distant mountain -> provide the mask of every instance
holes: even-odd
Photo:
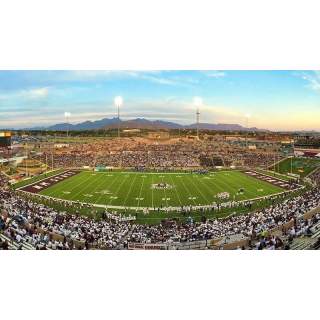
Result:
[[[260,129],[255,127],[247,128],[242,126],[238,124],[222,124],[220,123],[216,124],[204,123],[200,123],[199,126],[200,129],[205,130],[225,131],[269,131],[266,129]],[[184,127],[190,129],[195,129],[197,128],[197,124],[192,124]]]
[[[51,126],[47,128],[46,129],[46,130],[59,131],[63,131],[70,130],[74,131],[85,130],[94,130],[103,128],[107,126],[110,126],[118,122],[117,118],[113,118],[109,119],[105,118],[100,120],[94,121],[86,121],[78,124],[74,124],[62,123]]]
[[[121,121],[120,126],[121,128],[132,129],[132,128],[149,129],[196,129],[198,124],[185,125],[185,126],[172,122],[168,122],[160,120],[153,121],[142,118],[139,118],[131,120],[125,121]],[[264,129],[259,129],[255,127],[250,128],[246,128],[238,124],[220,124],[200,123],[198,127],[202,130],[225,131],[269,131]],[[116,121],[115,123],[105,126],[105,129],[117,128],[118,122]]]
[[[118,118],[112,118],[110,119],[106,118],[100,120],[94,121],[86,121],[81,123],[75,124],[62,123],[53,125],[46,128],[42,128],[38,127],[34,128],[29,128],[29,130],[39,130],[64,131],[68,130],[73,131],[89,130],[106,129],[118,128]],[[135,119],[122,121],[120,119],[120,127],[123,129],[131,129],[135,128],[144,129],[157,129],[155,130],[164,129],[196,129],[198,124],[182,125],[176,123],[160,120],[148,120],[144,118],[137,118]],[[251,128],[246,128],[238,124],[222,124],[200,123],[198,127],[202,130],[229,131],[269,131],[264,129],[259,129],[255,127]]]
[[[123,129],[131,129],[135,128],[144,129],[174,129],[183,128],[185,127],[181,125],[176,123],[159,120],[157,120],[153,121],[142,118],[136,118],[138,119],[134,119],[120,122],[120,127]],[[104,127],[104,129],[118,128],[118,121],[114,122],[116,123],[109,124]]]

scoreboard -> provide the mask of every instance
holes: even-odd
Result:
[[[0,147],[7,147],[11,146],[11,132],[0,132]]]

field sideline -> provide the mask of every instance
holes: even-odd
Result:
[[[276,165],[276,169],[275,171],[281,174],[288,174],[292,172],[294,174],[300,175],[301,178],[305,177],[309,174],[315,170],[320,167],[320,159],[312,158],[300,158],[294,157],[296,158],[287,158],[281,161],[277,164]],[[274,167],[272,166],[271,165],[270,170],[274,171]]]
[[[96,172],[82,171],[80,173],[39,192],[39,194],[61,199],[84,202],[96,205],[103,205],[111,207],[128,208],[136,209],[148,208],[192,206],[205,205],[209,205],[214,202],[225,202],[233,199],[237,201],[251,199],[275,194],[283,191],[282,188],[257,179],[239,171],[225,171],[210,173],[205,175],[186,173],[148,173],[126,172]],[[228,193],[231,197],[224,199],[218,198],[224,192]],[[241,188],[245,189],[243,193],[238,193]],[[159,187],[159,184],[165,185],[165,188]]]

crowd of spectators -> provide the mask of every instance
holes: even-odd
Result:
[[[116,248],[126,235],[131,228],[131,224],[123,219],[113,219],[113,216],[109,214],[103,219],[97,220],[89,218],[76,214],[69,214],[65,212],[61,212],[46,206],[20,196],[6,187],[2,181],[0,191],[0,231],[6,236],[18,243],[22,243],[26,242],[38,249],[62,249],[85,248],[95,247],[107,249]]]
[[[151,226],[141,225],[136,225],[130,237],[129,241],[134,242],[150,243],[167,242],[177,242],[203,240],[226,237],[241,233],[245,238],[253,238],[267,230],[280,226],[293,219],[297,219],[301,218],[303,214],[320,205],[320,189],[315,189],[295,198],[286,200],[282,203],[273,205],[260,211],[245,215],[232,216],[228,218],[209,220],[203,223],[176,224],[172,224],[168,227],[160,225]]]
[[[241,165],[255,167],[267,167],[271,165],[275,162],[275,155],[277,160],[281,160],[281,155],[263,150],[248,150],[247,148],[238,146],[232,146],[228,143],[223,141],[202,141],[183,139],[175,139],[160,143],[141,138],[123,138],[119,140],[115,139],[89,143],[73,144],[66,148],[59,150],[52,151],[52,149],[44,150],[42,154],[35,156],[35,159],[45,162],[53,160],[55,167],[77,167],[88,166],[92,167],[99,166],[126,167],[167,168],[190,168],[199,167],[205,165],[209,166],[222,165]]]

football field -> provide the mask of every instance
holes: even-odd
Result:
[[[246,200],[278,193],[284,191],[281,187],[273,185],[265,181],[259,180],[240,171],[224,171],[205,174],[179,173],[148,173],[126,172],[101,172],[83,171],[38,192],[40,194],[50,196],[56,198],[82,202],[113,207],[121,207],[134,209],[139,208],[179,207],[189,205],[195,206],[202,205],[209,205],[213,203],[225,202],[231,200]]]
[[[287,158],[277,164],[276,163],[275,171],[282,174],[287,174],[292,172],[294,174],[298,174],[302,177],[304,177],[309,174],[315,169],[320,167],[320,159],[312,158]],[[274,167],[269,168],[274,171]]]

